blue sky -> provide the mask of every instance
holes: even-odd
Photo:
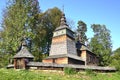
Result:
[[[120,24],[120,1],[118,0],[39,0],[40,8],[43,12],[50,8],[57,7],[61,9],[62,9],[63,4],[64,6],[64,10],[66,17],[74,21],[75,22],[75,26],[77,26],[77,24],[78,20],[82,20],[83,21],[87,24],[88,30],[87,34],[89,38],[91,38],[93,34],[93,33],[90,27],[92,23],[93,24],[105,24],[106,26],[111,32],[113,47],[113,50],[118,49],[116,48],[120,47],[120,38],[119,33],[120,35],[120,28],[119,30]],[[2,15],[2,9],[4,9],[6,5],[7,0],[0,0],[0,21],[1,23]]]

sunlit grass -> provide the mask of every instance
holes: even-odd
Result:
[[[8,69],[10,70],[6,69],[0,69],[0,80],[120,80],[120,74],[118,73],[103,73],[105,74],[101,73],[96,73],[96,75],[91,75],[87,74],[84,72],[78,72],[80,73],[69,75],[63,73],[65,72],[59,71],[50,71],[34,70],[20,70]]]

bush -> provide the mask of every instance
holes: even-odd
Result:
[[[96,76],[96,73],[91,70],[93,69],[86,69],[85,71],[87,75],[91,75]]]
[[[64,69],[64,73],[69,75],[72,74],[76,74],[76,70],[72,68],[68,67],[65,67]]]
[[[119,55],[120,51],[120,48],[119,48],[114,51],[112,57],[111,55],[111,59],[110,63],[111,61],[110,66],[114,66],[117,70],[119,73],[120,71],[120,53]]]
[[[112,66],[116,68],[116,70],[120,72],[120,64],[119,66],[120,62],[120,58],[115,58],[115,56],[114,56],[111,62],[110,66]],[[120,57],[119,55],[118,57]]]

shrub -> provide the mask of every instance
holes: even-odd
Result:
[[[85,71],[87,75],[91,75],[96,76],[96,73],[91,70],[93,69],[86,69]]]
[[[69,75],[72,74],[76,74],[76,70],[72,68],[68,67],[65,67],[64,69],[64,73]]]
[[[88,75],[92,73],[92,70],[91,69],[86,69],[85,71],[87,75],[88,73]]]
[[[111,60],[110,63],[111,61],[110,66],[113,66],[118,70],[116,71],[120,72],[120,48],[119,48],[114,51],[112,57],[111,55]]]

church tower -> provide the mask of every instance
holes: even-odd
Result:
[[[45,63],[52,63],[63,64],[67,64],[71,63],[69,64],[75,64],[73,63],[77,64],[81,63],[84,64],[84,60],[83,62],[82,59],[81,60],[79,56],[78,58],[77,54],[75,44],[74,32],[70,29],[66,22],[65,14],[63,13],[62,12],[61,22],[60,20],[60,26],[58,28],[57,27],[53,33],[52,43],[51,45],[50,54],[47,58],[42,61]]]
[[[62,18],[61,19],[60,26],[57,28],[56,29],[53,34],[52,43],[50,51],[50,56],[55,55],[69,54],[73,54],[76,55],[77,54],[76,51],[75,44],[74,39],[75,41],[74,37],[74,33],[69,27],[66,22],[65,14],[63,12],[62,14]]]

